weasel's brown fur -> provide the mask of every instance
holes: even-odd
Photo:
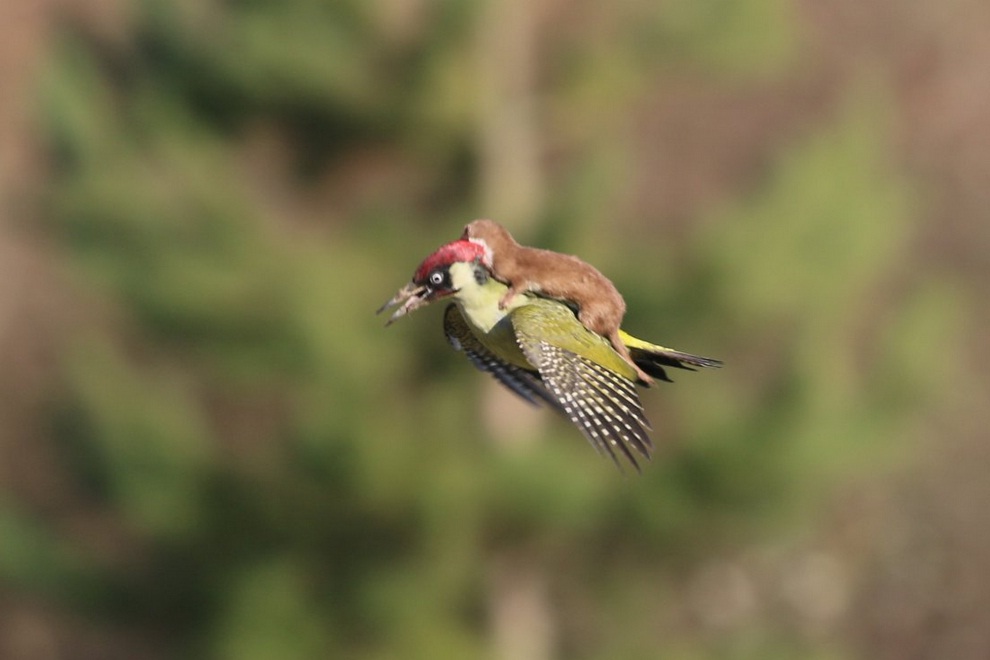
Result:
[[[500,308],[504,308],[516,294],[529,291],[570,302],[578,307],[578,318],[585,327],[609,340],[613,347],[625,361],[635,368],[639,380],[648,386],[654,381],[636,365],[619,335],[619,328],[626,309],[624,299],[609,279],[595,268],[577,257],[547,250],[519,245],[505,228],[492,220],[478,219],[464,227],[462,238],[482,242],[487,247],[486,254],[491,256],[491,263],[486,263],[496,278],[509,286],[509,290],[500,301]]]

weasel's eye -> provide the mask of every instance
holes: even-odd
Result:
[[[429,277],[430,284],[434,286],[439,286],[443,284],[445,280],[444,273],[440,271],[436,271],[431,273]]]

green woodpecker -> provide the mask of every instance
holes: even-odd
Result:
[[[452,346],[466,355],[476,367],[493,375],[498,381],[532,404],[544,403],[566,415],[596,448],[617,462],[616,451],[621,453],[638,469],[634,451],[649,459],[652,448],[648,423],[636,389],[637,371],[613,347],[608,339],[588,329],[579,320],[573,308],[559,300],[542,297],[530,292],[507,296],[509,289],[495,278],[485,263],[485,245],[463,238],[443,246],[420,263],[411,281],[377,311],[397,306],[388,323],[434,301],[447,298],[454,300],[444,313],[444,332]],[[688,368],[721,366],[720,361],[684,353],[645,342],[619,330],[619,336],[639,370],[669,382],[664,367]]]

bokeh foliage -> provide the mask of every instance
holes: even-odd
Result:
[[[782,146],[750,189],[711,205],[671,243],[617,202],[629,192],[628,161],[639,139],[624,120],[651,94],[661,71],[685,66],[701,77],[743,82],[791,75],[796,37],[789,4],[776,0],[721,2],[621,3],[548,39],[545,99],[548,146],[569,155],[554,167],[540,237],[551,247],[585,253],[613,277],[627,295],[633,332],[682,348],[727,359],[723,372],[688,374],[644,394],[662,451],[641,477],[620,476],[560,420],[540,428],[541,439],[527,451],[501,451],[486,437],[477,402],[481,377],[442,341],[438,310],[428,310],[385,332],[372,310],[407,278],[415,263],[474,214],[478,155],[473,136],[472,45],[482,2],[429,1],[412,29],[394,21],[394,2],[295,0],[207,2],[147,0],[133,4],[126,39],[112,42],[70,25],[63,31],[43,86],[46,139],[53,161],[52,183],[42,201],[48,228],[70,260],[68,267],[92,305],[65,348],[63,388],[52,400],[50,431],[81,503],[111,521],[126,557],[107,556],[6,502],[0,510],[1,577],[104,629],[126,629],[156,649],[150,657],[299,658],[484,657],[490,640],[485,611],[491,558],[520,552],[545,569],[557,597],[560,652],[567,657],[840,657],[766,621],[729,639],[708,640],[661,626],[690,567],[768,529],[784,535],[816,506],[825,486],[878,465],[904,430],[903,411],[927,391],[913,355],[928,340],[951,345],[956,306],[935,281],[915,297],[884,297],[910,248],[915,220],[910,186],[889,162],[888,100],[854,86],[840,108]]]

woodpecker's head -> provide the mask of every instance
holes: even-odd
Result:
[[[392,307],[399,306],[389,319],[387,325],[418,308],[440,299],[455,295],[460,289],[459,281],[478,264],[484,264],[485,254],[485,247],[473,241],[461,239],[444,245],[423,260],[415,272],[411,281],[375,313],[380,313]]]

